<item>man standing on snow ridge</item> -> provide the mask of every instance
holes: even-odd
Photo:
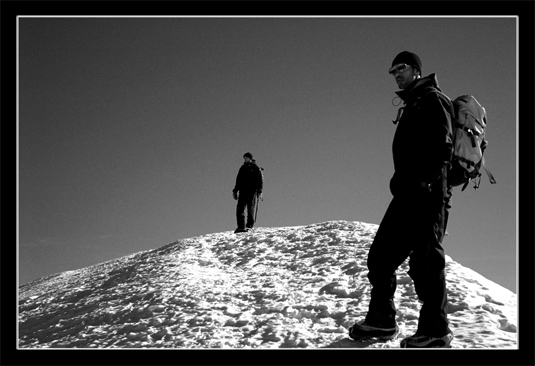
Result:
[[[396,93],[404,103],[394,124],[398,123],[393,142],[394,174],[390,182],[390,188],[393,198],[380,225],[370,249],[367,262],[369,279],[372,287],[369,309],[364,321],[357,323],[349,329],[349,336],[358,341],[369,338],[394,339],[400,331],[396,323],[396,308],[393,300],[396,288],[396,269],[410,256],[409,276],[413,279],[416,292],[422,304],[416,334],[401,341],[401,348],[422,348],[449,347],[453,337],[447,318],[447,299],[445,275],[445,253],[441,245],[446,229],[451,188],[447,184],[447,173],[452,154],[452,126],[453,104],[438,93],[440,89],[435,73],[425,77],[421,76],[422,62],[416,54],[405,51],[396,56],[389,71],[401,90]],[[407,229],[414,235],[406,237]]]
[[[243,155],[244,163],[240,168],[236,179],[236,183],[233,192],[233,198],[238,201],[236,210],[237,224],[238,226],[235,233],[248,231],[252,229],[255,223],[255,209],[258,203],[258,199],[262,199],[263,183],[263,179],[262,168],[258,167],[251,153],[248,152]],[[245,223],[245,210],[247,210],[247,223]]]

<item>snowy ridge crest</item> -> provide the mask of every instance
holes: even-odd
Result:
[[[85,268],[44,277],[19,288],[19,348],[338,348],[397,348],[400,340],[416,331],[420,305],[409,276],[407,260],[398,270],[398,287],[394,298],[398,309],[397,320],[401,331],[398,339],[385,342],[356,343],[349,338],[347,329],[365,316],[369,302],[371,288],[367,278],[366,257],[378,226],[374,224],[346,221],[330,221],[313,225],[275,228],[258,228],[254,232],[236,235],[231,232],[215,233],[177,241],[158,248],[133,254]],[[452,348],[517,348],[517,318],[515,294],[447,257],[448,310],[451,327],[455,334]]]

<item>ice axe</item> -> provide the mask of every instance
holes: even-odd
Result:
[[[254,221],[256,225],[257,220],[258,210],[260,194],[257,193],[256,196],[256,203],[255,216]],[[263,200],[263,198],[260,199]]]

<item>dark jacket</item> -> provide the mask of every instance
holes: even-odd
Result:
[[[263,178],[262,169],[257,165],[255,159],[250,163],[244,163],[240,168],[236,179],[236,183],[232,193],[240,192],[240,194],[252,194],[256,193],[258,194],[262,193],[263,189]]]
[[[447,173],[447,166],[451,159],[453,149],[451,117],[453,113],[453,106],[450,100],[435,91],[440,91],[435,73],[426,77],[416,80],[407,88],[396,93],[403,101],[405,105],[395,133],[392,150],[395,172],[390,184],[391,191],[394,196],[403,195],[409,195],[439,184]]]

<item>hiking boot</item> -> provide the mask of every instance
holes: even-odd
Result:
[[[233,232],[236,233],[242,233],[251,231],[251,229],[247,228],[238,228]]]
[[[383,340],[390,340],[395,338],[399,333],[399,327],[397,326],[389,328],[377,327],[366,324],[365,321],[360,321],[362,322],[356,324],[349,328],[349,336],[356,341],[360,341],[367,340],[371,338],[377,338]]]
[[[454,337],[452,332],[448,332],[447,334],[442,337],[432,337],[421,335],[416,334],[410,337],[403,339],[400,344],[400,348],[451,348],[451,343]]]

